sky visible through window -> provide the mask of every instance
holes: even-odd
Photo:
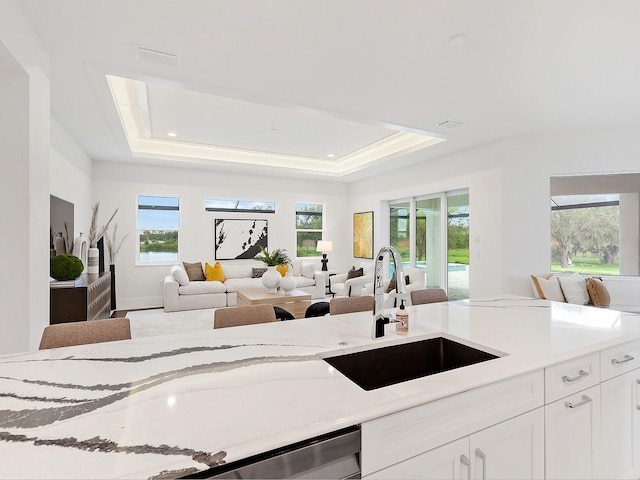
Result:
[[[138,213],[138,230],[161,229],[179,229],[179,199],[175,197],[151,197],[139,196],[138,201],[139,206]]]

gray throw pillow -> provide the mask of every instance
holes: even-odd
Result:
[[[349,279],[363,276],[364,274],[363,268],[355,269],[355,267],[352,267],[347,273],[347,280]]]
[[[268,269],[265,267],[255,267],[253,268],[252,269],[252,278],[260,278],[262,277],[264,273],[266,273]]]
[[[193,263],[183,262],[183,265],[186,271],[190,281],[206,281],[206,279],[202,266],[201,262]]]

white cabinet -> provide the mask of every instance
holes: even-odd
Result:
[[[544,413],[542,407],[535,410],[503,422],[419,455],[365,477],[369,479],[456,479],[463,478],[486,479],[540,479],[544,477]]]
[[[640,478],[640,368],[605,381],[601,385],[602,451],[603,478]]]
[[[545,428],[546,476],[550,479],[585,479],[600,478],[600,443],[601,439],[600,426],[600,386],[594,386],[569,396],[545,406]]]
[[[392,466],[364,477],[366,479],[414,479],[437,480],[451,480],[463,478],[469,478],[469,469],[471,465],[469,458],[469,437],[463,438],[421,454]]]
[[[544,477],[544,410],[540,408],[533,411],[476,433],[470,436],[470,452],[472,464],[472,478],[479,479],[540,479]]]
[[[361,427],[362,439],[362,452],[361,463],[363,477],[410,459],[469,435],[540,407],[544,404],[544,377],[542,369],[481,387],[382,417],[363,423]]]

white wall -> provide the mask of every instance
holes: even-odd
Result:
[[[78,236],[81,231],[87,235],[90,223],[92,198],[92,160],[76,142],[66,129],[53,117],[51,117],[51,141],[50,164],[50,193],[56,196],[74,204],[74,237]]]
[[[0,142],[3,153],[2,167],[1,202],[5,207],[0,214],[3,230],[9,236],[2,244],[4,270],[11,273],[0,282],[0,290],[3,301],[3,314],[0,320],[0,352],[5,353],[37,348],[43,328],[48,324],[49,266],[47,251],[49,243],[49,102],[48,57],[39,40],[17,3],[12,0],[0,1],[0,79],[1,101],[0,122],[3,132]]]
[[[169,272],[170,266],[135,266],[137,194],[180,197],[181,229],[179,241],[181,261],[213,263],[214,259],[214,218],[255,218],[268,220],[269,236],[269,248],[283,248],[293,255],[296,251],[295,224],[295,202],[321,203],[325,205],[325,238],[334,241],[334,250],[330,255],[330,266],[346,265],[351,254],[350,231],[350,218],[348,214],[348,186],[342,183],[308,180],[295,180],[273,177],[219,173],[203,169],[132,165],[116,162],[93,162],[93,199],[100,202],[100,222],[104,222],[115,209],[119,209],[115,219],[119,235],[130,234],[119,253],[116,262],[117,309],[127,309],[162,305],[162,281]],[[224,198],[250,200],[275,201],[277,213],[272,215],[260,214],[236,214],[204,212],[205,198]],[[341,246],[339,239],[344,239],[346,247]]]

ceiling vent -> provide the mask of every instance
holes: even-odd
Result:
[[[439,127],[454,129],[463,126],[463,123],[461,122],[451,120],[447,120],[436,125]]]
[[[134,50],[136,59],[155,63],[167,66],[178,67],[180,58],[179,55],[152,49],[134,44]]]

